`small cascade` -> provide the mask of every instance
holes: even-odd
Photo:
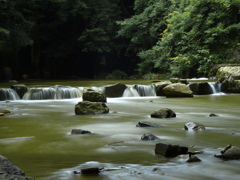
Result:
[[[129,86],[124,90],[123,97],[139,97],[139,95],[136,89],[132,86]]]
[[[78,98],[82,97],[82,91],[78,88],[76,88],[68,86],[62,86],[64,87],[59,86],[58,88],[57,86],[56,97],[58,99],[67,99]]]
[[[47,87],[49,88],[30,88],[25,94],[23,97],[24,100],[42,100],[51,99],[55,99],[56,95],[56,91],[55,89],[50,87],[51,88]]]
[[[80,88],[78,88],[67,86],[59,86],[57,85],[53,87],[39,88],[30,88],[27,93],[26,92],[22,99],[29,100],[38,100],[55,99],[67,99],[78,98],[82,97],[82,91],[84,91]]]
[[[213,94],[216,94],[221,92],[221,83],[216,82],[218,83],[210,82],[208,83],[210,86]]]
[[[133,87],[135,88],[140,96],[156,96],[156,94],[155,87],[151,85],[134,85]]]
[[[20,98],[16,91],[14,89],[8,88],[0,88],[0,101],[7,100],[19,100]]]

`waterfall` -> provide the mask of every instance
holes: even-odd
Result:
[[[208,82],[210,83],[208,83],[210,86],[213,94],[216,94],[221,92],[221,83]]]
[[[64,87],[59,86],[57,89],[56,94],[56,98],[59,99],[67,99],[78,98],[82,97],[82,91],[78,88],[71,87],[67,86],[62,86]]]
[[[7,100],[19,100],[20,98],[16,91],[14,89],[8,88],[0,88],[0,101]]]
[[[55,99],[56,91],[55,89],[50,87],[51,88],[47,87],[49,88],[29,88],[28,90],[23,97],[24,100],[38,100],[51,99]]]
[[[139,97],[139,95],[137,91],[134,87],[130,86],[129,86],[124,90],[123,97]]]
[[[29,100],[37,100],[54,99],[66,99],[79,98],[82,96],[82,92],[81,88],[76,88],[68,86],[59,86],[57,85],[53,87],[39,88],[30,88],[27,93],[26,92],[22,99]]]
[[[134,85],[133,87],[135,88],[140,96],[156,96],[156,94],[155,87],[152,85]]]

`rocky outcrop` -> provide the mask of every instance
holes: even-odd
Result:
[[[0,156],[0,179],[3,180],[12,180],[10,179],[15,180],[15,179],[18,180],[34,180],[34,178],[29,177],[25,177],[25,173],[12,162],[7,158],[1,155]]]
[[[182,154],[186,154],[188,152],[188,148],[186,147],[181,146],[177,145],[165,144],[161,143],[157,143],[155,147],[155,154],[157,155],[161,155],[165,157],[175,157]]]
[[[163,91],[167,98],[168,97],[193,97],[193,93],[189,87],[189,86],[186,85],[181,83],[173,83],[175,84],[171,84],[167,86],[163,89]]]
[[[227,77],[231,77],[230,76],[235,80],[240,80],[240,66],[226,66],[222,67],[219,67],[216,74],[217,78]]]
[[[109,109],[105,103],[103,102],[96,102],[82,101],[84,102],[79,102],[79,103],[75,105],[75,114],[78,115],[93,115],[109,113]]]
[[[124,92],[127,87],[125,84],[120,83],[116,83],[115,85],[106,86],[104,89],[104,93],[106,96],[107,97],[122,97],[122,96]]]
[[[172,110],[167,108],[162,108],[158,110],[155,110],[155,111],[151,113],[151,117],[154,118],[171,118],[176,117],[176,113]]]
[[[214,156],[217,157],[228,160],[235,160],[240,159],[240,148],[235,146],[229,145],[227,146],[221,150],[221,154],[218,155],[218,154]]]
[[[185,124],[184,127],[185,130],[196,130],[194,131],[201,130],[205,130],[205,129],[204,125],[197,123],[193,122],[189,122]]]
[[[22,99],[24,95],[27,91],[28,89],[26,85],[22,84],[15,84],[17,85],[13,85],[12,84],[11,89],[14,89],[17,93],[19,95],[20,99]]]
[[[228,77],[230,78],[225,78],[222,82],[221,91],[225,93],[240,93],[240,80],[234,80],[233,77]]]
[[[141,138],[141,140],[149,141],[153,141],[158,140],[160,139],[156,136],[150,133],[144,133],[144,134]]]
[[[84,89],[82,97],[83,101],[99,102],[105,102],[107,101],[106,96],[105,94],[99,91],[94,90],[89,88],[85,88],[87,89]]]
[[[159,96],[165,96],[165,93],[163,91],[164,88],[169,85],[172,84],[170,81],[163,81],[165,82],[161,82],[153,83],[153,84],[155,87],[156,95]]]

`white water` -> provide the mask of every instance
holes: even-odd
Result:
[[[0,88],[0,101],[3,100],[19,100],[20,98],[16,92],[16,91],[10,88]]]

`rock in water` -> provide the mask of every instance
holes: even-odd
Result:
[[[191,122],[187,122],[189,123],[186,123],[184,127],[186,131],[187,130],[205,130],[205,128],[202,124]]]
[[[213,155],[216,157],[217,157],[228,160],[236,160],[240,159],[240,148],[235,146],[230,145],[226,146],[222,151],[221,149],[221,154]]]
[[[178,145],[174,145],[168,144],[158,143],[157,145],[156,143],[155,150],[155,154],[157,155],[161,155],[165,157],[175,157],[182,154],[186,154],[188,152],[188,148],[187,147],[183,147]]]
[[[171,118],[176,117],[176,115],[174,111],[170,109],[166,108],[162,108],[160,109],[155,111],[151,113],[151,117],[154,118]]]
[[[78,115],[93,115],[100,114],[109,113],[109,109],[106,105],[105,103],[101,102],[96,102],[82,101],[84,102],[79,102],[79,103],[75,105],[75,114]]]

